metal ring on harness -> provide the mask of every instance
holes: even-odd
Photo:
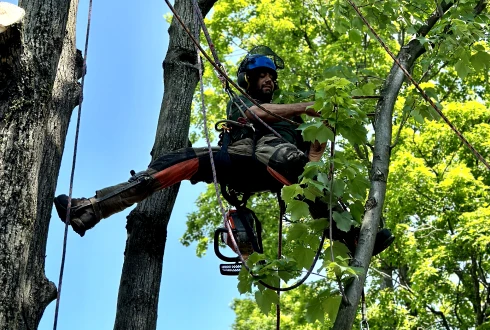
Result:
[[[223,131],[223,129],[230,129],[224,124],[229,124],[233,126],[237,126],[242,128],[247,127],[253,130],[255,130],[254,126],[250,123],[242,123],[238,121],[235,121],[227,119],[225,120],[221,120],[216,122],[215,126],[215,130],[218,131]],[[219,125],[222,125],[220,128]]]

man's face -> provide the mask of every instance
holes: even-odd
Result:
[[[263,72],[259,73],[256,85],[256,90],[260,92],[261,94],[266,95],[271,95],[274,91],[274,87],[273,76],[268,72]]]

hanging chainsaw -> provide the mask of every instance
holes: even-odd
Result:
[[[238,275],[241,269],[242,265],[238,256],[234,257],[229,257],[222,254],[219,249],[219,240],[226,244],[237,254],[240,252],[245,259],[254,252],[263,253],[262,239],[261,235],[262,227],[260,222],[253,211],[245,207],[238,207],[235,209],[231,209],[227,212],[224,227],[219,228],[215,231],[214,240],[214,249],[217,257],[226,262],[232,262],[225,264],[220,264],[220,273],[223,275]],[[228,233],[227,226],[230,226],[239,250],[235,250],[232,240]]]

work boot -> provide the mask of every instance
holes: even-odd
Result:
[[[96,191],[96,195],[91,199],[83,198],[73,198],[70,213],[70,223],[75,232],[83,237],[87,230],[92,228],[101,220],[121,211],[146,198],[155,190],[154,182],[148,173],[148,170],[134,175],[130,181],[113,186],[107,187]],[[60,195],[53,200],[60,219],[65,223],[68,201],[68,196],[64,195]]]
[[[70,224],[75,232],[79,234],[82,238],[85,234],[86,230],[94,227],[100,220],[100,218],[96,216],[94,209],[90,200],[86,198],[71,198],[70,219]],[[58,215],[62,221],[66,223],[66,219],[68,203],[68,196],[63,194],[58,196],[54,200],[54,202]]]
[[[346,245],[352,255],[354,254],[357,246],[360,233],[360,228],[358,227],[352,228],[347,232],[342,232],[339,230],[333,232],[334,240],[338,240]],[[376,238],[372,256],[375,256],[387,249],[391,245],[395,238],[395,237],[388,228],[383,228],[376,234]]]
[[[377,233],[374,247],[373,252],[373,256],[375,256],[387,249],[393,242],[395,238],[395,237],[388,228],[383,228]]]
[[[355,253],[360,233],[360,227],[351,227],[349,231],[345,232],[338,229],[335,222],[333,224],[333,240],[338,240],[346,245],[352,255]],[[373,251],[373,257],[386,249],[391,245],[395,238],[389,229],[383,228],[377,234],[375,244]],[[307,199],[303,200],[308,204],[311,216],[315,219],[324,218],[328,218],[328,204],[318,198],[313,202]],[[344,211],[344,208],[339,202],[333,207],[333,211],[336,211],[340,213]]]

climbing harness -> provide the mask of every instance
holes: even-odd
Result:
[[[88,51],[88,46],[90,30],[92,9],[92,4],[93,0],[89,0],[88,16],[83,62],[81,88],[79,98],[79,104],[77,121],[74,145],[74,151],[71,174],[66,217],[64,233],[60,270],[56,303],[53,327],[53,330],[57,329],[58,318],[63,276],[66,256],[66,252],[68,232],[68,226],[70,222],[70,218],[71,212],[70,213],[74,176],[79,135],[81,114],[83,99],[83,94],[86,70],[86,66]]]

